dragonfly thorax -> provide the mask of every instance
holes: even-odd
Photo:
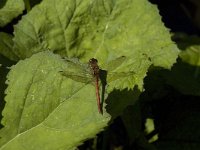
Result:
[[[94,76],[98,76],[99,75],[99,71],[98,60],[94,58],[91,58],[89,61],[89,66],[93,75]]]

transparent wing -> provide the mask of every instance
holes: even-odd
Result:
[[[75,81],[85,83],[89,83],[93,81],[93,77],[89,74],[83,74],[79,73],[79,74],[73,72],[65,71],[60,71],[60,72],[62,75],[67,77]]]
[[[121,80],[122,78],[133,77],[135,76],[133,75],[137,74],[133,71],[125,72],[117,72],[118,68],[119,67],[126,61],[127,57],[126,56],[122,56],[120,57],[119,57],[109,62],[105,65],[103,66],[105,66],[105,70],[106,70],[108,74],[107,75],[107,81],[108,83],[116,80]]]
[[[87,83],[88,83],[92,82],[93,78],[91,74],[87,64],[83,64],[78,61],[78,59],[73,59],[65,58],[64,60],[66,63],[67,67],[64,68],[67,68],[60,71],[60,72],[63,76],[67,76],[66,77],[78,82]]]
[[[67,77],[75,81],[85,83],[89,83],[95,80],[91,74],[90,69],[89,69],[87,64],[83,64],[78,61],[78,59],[70,59],[66,58],[65,60],[67,64],[68,68],[61,71],[60,72],[62,75]],[[125,61],[126,57],[124,56],[117,58],[114,60],[110,61],[106,68],[106,70],[103,70],[107,72],[106,74],[107,74],[105,78],[106,78],[107,82],[110,82],[124,78],[133,76],[136,73],[132,71],[128,72],[109,72],[113,70],[114,70],[118,67]],[[101,79],[103,79],[104,77]]]
[[[120,56],[122,57],[119,57],[115,59],[110,61],[106,64],[104,64],[105,68],[105,70],[110,71],[112,71],[119,67],[126,59],[126,57],[124,56]]]
[[[84,64],[80,62],[77,58],[69,59],[71,58],[64,58],[64,62],[65,61],[67,65],[69,70],[79,71],[80,72],[87,72],[85,73],[89,72],[88,65],[89,64]]]
[[[107,82],[111,82],[117,80],[121,80],[119,79],[130,77],[135,75],[135,72],[131,71],[133,72],[118,72],[108,73],[107,78]]]

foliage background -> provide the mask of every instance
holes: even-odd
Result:
[[[121,112],[117,111],[120,115],[116,114],[116,112],[112,113],[112,108],[109,109],[114,119],[104,131],[99,133],[96,137],[87,141],[82,145],[77,148],[80,149],[124,149],[139,150],[143,149],[148,150],[155,149],[177,150],[188,149],[197,150],[200,148],[199,141],[200,130],[199,129],[199,117],[200,107],[199,99],[200,91],[199,87],[200,79],[199,71],[200,43],[199,35],[200,23],[200,3],[196,0],[169,1],[165,0],[152,0],[150,1],[158,6],[162,20],[167,28],[169,28],[173,35],[171,40],[175,41],[181,51],[177,63],[173,66],[171,70],[166,70],[161,67],[150,68],[144,82],[145,91],[140,96],[139,100],[133,105],[129,106]],[[5,95],[4,92],[7,86],[5,83],[6,77],[9,70],[7,67],[15,64],[18,57],[11,53],[1,52],[5,55],[0,55],[0,62],[3,66],[0,69],[1,76],[0,77],[0,94],[2,99]],[[0,32],[13,33],[13,24],[16,24],[21,18],[22,15],[15,19],[5,26],[0,28]],[[28,12],[40,1],[25,1],[26,10],[22,13],[24,14]],[[1,113],[6,102],[1,99],[0,104]],[[121,96],[123,97],[127,96],[127,91],[122,91]],[[9,36],[7,42],[8,47],[12,45],[12,41],[9,41]],[[92,130],[91,135],[87,131],[88,137],[94,137]],[[24,65],[21,69],[27,67],[28,60]],[[107,118],[104,119],[99,125],[105,123]],[[116,95],[113,93],[109,98]],[[22,59],[24,53],[21,53]],[[32,67],[30,63],[28,67]],[[97,133],[101,130],[99,126],[99,129]],[[6,36],[1,34],[1,37]],[[81,85],[75,85],[79,87]],[[116,104],[110,104],[111,106]],[[14,72],[12,75],[15,76]],[[13,13],[17,14],[18,12]]]

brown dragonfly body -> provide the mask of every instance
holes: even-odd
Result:
[[[98,108],[99,113],[103,114],[102,113],[101,102],[100,98],[99,89],[99,70],[100,70],[99,68],[97,59],[93,58],[89,60],[89,66],[93,76],[95,80],[96,95]]]

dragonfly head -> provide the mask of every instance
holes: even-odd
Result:
[[[94,58],[91,58],[89,61],[90,64],[97,64],[98,62],[98,60]]]
[[[89,65],[92,72],[93,76],[95,76],[99,74],[99,71],[98,60],[94,58],[91,58],[89,61]]]

